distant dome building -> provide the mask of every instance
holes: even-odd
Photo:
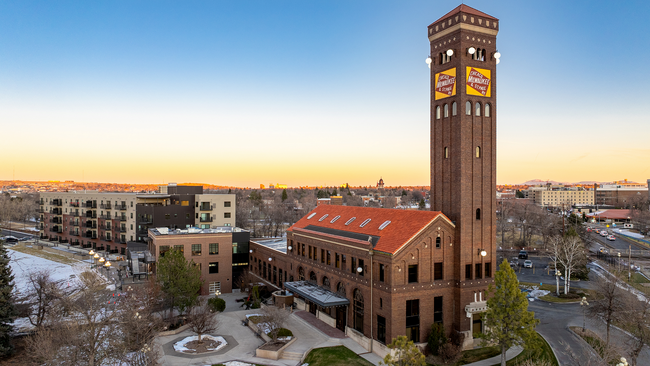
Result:
[[[384,183],[382,178],[380,178],[380,179],[377,183],[377,188],[384,188]]]

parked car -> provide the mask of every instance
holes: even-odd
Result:
[[[511,258],[510,262],[510,266],[514,268],[518,267],[519,266],[519,262],[517,257],[512,257],[514,258]]]
[[[18,238],[17,238],[13,236],[7,236],[3,238],[6,243],[14,243],[18,242]]]
[[[617,238],[613,235],[609,235],[608,237],[607,235],[607,239],[611,241],[615,241],[616,239]]]
[[[533,266],[532,261],[530,260],[525,260],[524,263],[524,268],[532,268]]]
[[[525,250],[521,250],[519,253],[518,258],[523,259],[528,259],[528,254]]]
[[[599,252],[603,254],[607,254],[608,253],[608,249],[604,247],[601,247],[599,250]]]

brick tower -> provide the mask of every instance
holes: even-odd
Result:
[[[496,39],[499,27],[498,19],[465,5],[461,5],[427,27],[430,47],[431,89],[431,207],[433,211],[441,211],[456,224],[454,247],[454,328],[466,334],[466,343],[478,332],[483,331],[479,313],[485,309],[485,291],[494,278],[494,272],[497,268],[496,241],[496,65],[500,56],[497,52]]]

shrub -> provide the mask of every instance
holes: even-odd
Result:
[[[213,311],[218,312],[223,312],[226,307],[226,301],[220,298],[216,297],[215,298],[211,298],[208,300],[208,304]]]
[[[428,344],[429,348],[433,355],[439,355],[439,348],[447,342],[447,338],[445,334],[444,326],[439,323],[433,323],[428,337]]]
[[[289,329],[283,328],[279,328],[277,336],[280,337],[284,337],[293,336],[293,334]],[[270,333],[268,333],[266,334],[270,336]]]
[[[446,343],[439,347],[439,355],[442,360],[446,363],[454,363],[460,358],[461,354],[461,347],[452,343],[451,341],[447,341]]]

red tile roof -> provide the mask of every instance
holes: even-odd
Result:
[[[317,207],[289,228],[288,231],[304,231],[307,226],[312,225],[327,228],[380,237],[374,249],[383,252],[394,254],[413,237],[432,222],[439,216],[453,226],[451,222],[442,212],[390,209],[333,205],[322,205]],[[381,230],[378,228],[387,221],[391,222]],[[347,226],[346,223],[353,217],[357,218]],[[368,219],[372,219],[363,227],[359,226]],[[334,223],[330,222],[340,214],[340,216]],[[318,221],[326,214],[328,215],[324,220]],[[318,232],[318,235],[330,235]]]
[[[437,20],[430,25],[432,25],[450,16],[461,12],[472,15],[484,17],[489,19],[498,20],[498,19],[480,11],[466,5],[462,4],[457,7]]]
[[[587,217],[594,217],[602,219],[620,219],[620,220],[629,218],[631,214],[631,210],[627,209],[609,209],[603,210],[597,212],[591,213],[586,214]]]

